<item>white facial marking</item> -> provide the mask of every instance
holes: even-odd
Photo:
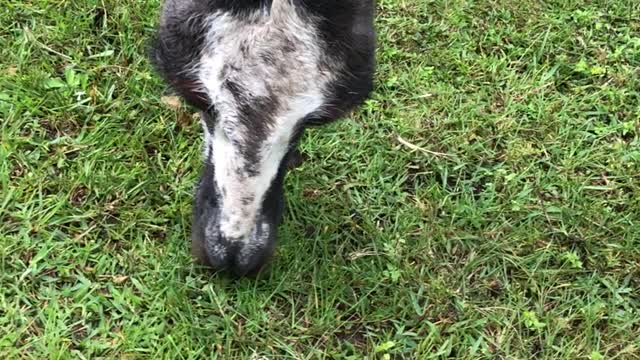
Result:
[[[264,197],[278,171],[281,162],[288,150],[290,141],[297,125],[306,115],[319,110],[324,103],[323,92],[332,78],[320,69],[321,50],[318,43],[317,33],[310,18],[302,19],[289,0],[275,0],[270,11],[263,9],[248,15],[236,16],[226,13],[216,13],[209,17],[206,45],[198,66],[198,77],[218,114],[213,135],[209,135],[205,125],[205,157],[211,152],[221,204],[220,231],[226,238],[247,243],[262,242],[251,234],[258,232],[263,239],[268,236],[270,228],[257,229],[257,220]]]

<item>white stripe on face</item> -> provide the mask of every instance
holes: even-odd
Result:
[[[318,111],[325,102],[323,92],[332,78],[321,69],[321,53],[311,19],[301,19],[289,1],[277,1],[271,11],[261,10],[253,14],[234,17],[228,14],[213,14],[208,21],[207,45],[204,50],[199,65],[199,78],[217,113],[211,135],[207,133],[205,155],[212,154],[210,158],[215,170],[215,179],[220,201],[219,232],[224,238],[245,243],[260,242],[253,234],[269,232],[257,231],[263,199],[277,173],[297,126],[306,115]]]

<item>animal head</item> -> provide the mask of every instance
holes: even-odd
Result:
[[[197,260],[216,269],[228,269],[241,276],[258,271],[269,261],[273,252],[284,207],[283,184],[289,161],[296,153],[297,143],[305,128],[311,124],[322,124],[340,117],[363,101],[371,90],[374,58],[373,1],[317,1],[310,5],[300,0],[226,0],[168,0],[164,5],[161,21],[152,51],[152,60],[165,81],[189,103],[200,109],[204,140],[204,168],[196,192],[192,238],[192,253]]]

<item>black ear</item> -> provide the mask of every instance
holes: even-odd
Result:
[[[211,102],[206,94],[196,74],[192,72],[193,62],[197,60],[205,44],[206,29],[206,9],[192,1],[168,1],[164,7],[161,22],[149,45],[148,55],[155,70],[160,74],[167,84],[191,105],[201,110],[205,110]]]

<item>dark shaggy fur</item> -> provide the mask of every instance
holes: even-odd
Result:
[[[318,46],[323,54],[319,66],[323,71],[334,73],[334,79],[324,91],[326,100],[321,109],[301,119],[294,136],[290,140],[289,151],[278,167],[278,171],[262,201],[259,218],[275,229],[268,235],[269,241],[258,246],[254,244],[251,252],[241,249],[244,245],[221,235],[207,235],[220,216],[221,198],[226,189],[216,184],[211,158],[217,155],[209,152],[196,194],[193,230],[193,254],[196,259],[217,269],[229,269],[241,276],[259,270],[268,262],[275,245],[276,229],[281,220],[284,202],[283,183],[289,164],[298,157],[297,144],[305,126],[326,124],[343,116],[364,101],[372,90],[374,67],[375,34],[373,26],[374,0],[166,0],[160,23],[151,51],[151,58],[158,72],[170,86],[189,103],[201,111],[205,128],[212,136],[220,117],[214,102],[207,94],[200,79],[191,70],[198,67],[203,51],[216,51],[207,48],[209,27],[208,17],[215,13],[226,13],[250,21],[258,9],[268,13],[276,1],[289,1],[298,16],[313,25],[316,31]],[[257,150],[272,129],[268,119],[283,99],[278,91],[269,88],[267,97],[254,97],[238,83],[229,81],[223,86],[237,100],[240,125],[245,128],[247,136],[232,139],[239,150],[243,149],[245,158],[257,163],[260,159]],[[282,41],[279,48],[259,55],[263,64],[276,68],[284,79],[289,69],[283,65],[282,58],[295,51],[295,44]],[[249,53],[251,44],[238,44],[241,54]],[[228,63],[222,71],[234,71],[234,64]],[[249,166],[246,171],[250,176],[258,170]],[[254,200],[249,196],[243,202],[249,203]],[[233,134],[235,129],[224,129]]]

